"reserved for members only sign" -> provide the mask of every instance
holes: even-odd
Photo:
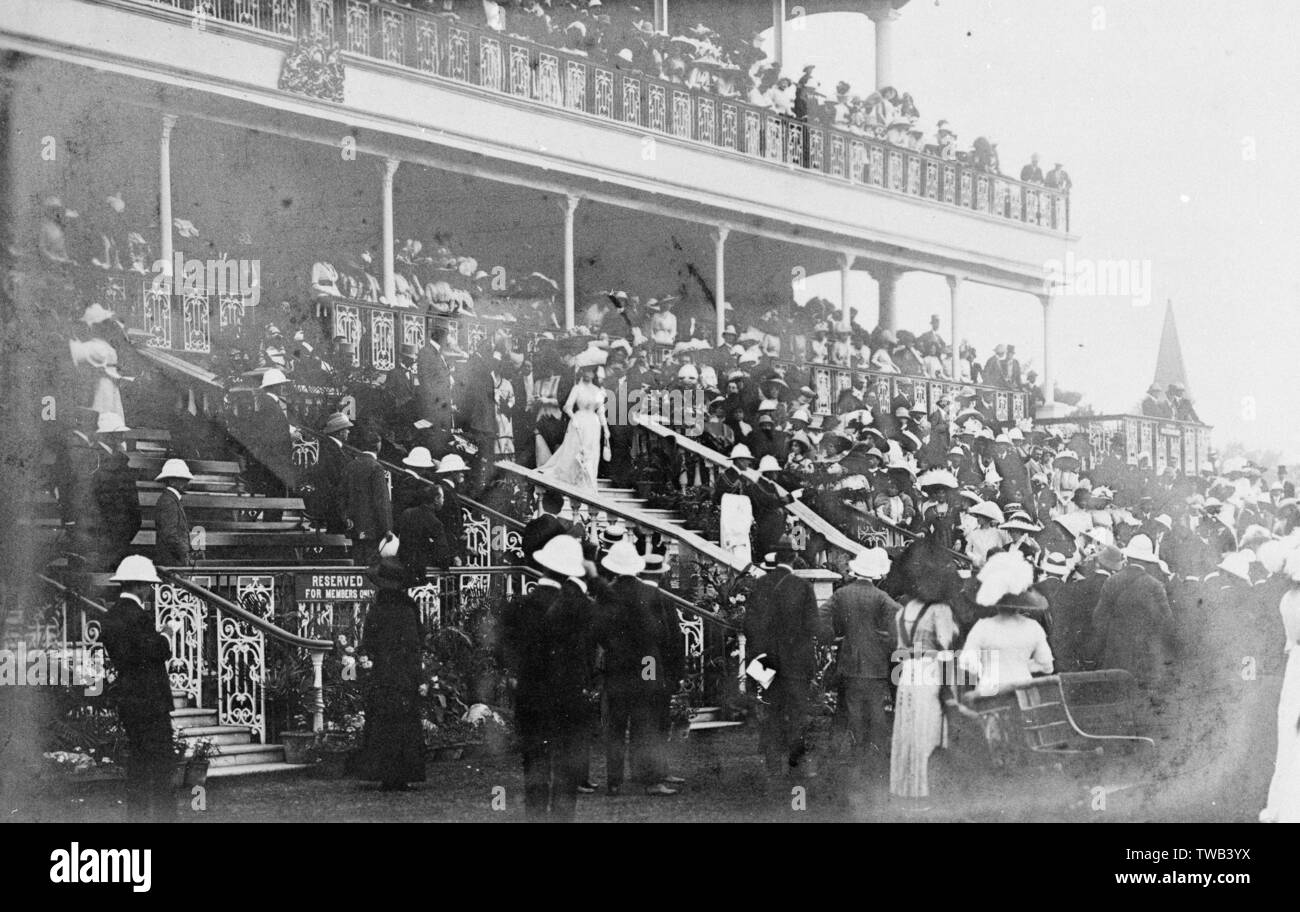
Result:
[[[354,602],[371,600],[375,594],[375,588],[363,572],[313,572],[295,574],[295,593],[297,602]]]

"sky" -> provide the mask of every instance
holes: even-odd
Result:
[[[1046,170],[1059,159],[1073,178],[1072,224],[1076,258],[1150,264],[1150,304],[1136,306],[1130,296],[1067,295],[1055,305],[1054,335],[1058,386],[1080,391],[1099,412],[1132,411],[1153,377],[1166,300],[1173,302],[1192,394],[1202,419],[1215,426],[1215,445],[1280,450],[1288,463],[1300,461],[1300,393],[1293,349],[1300,336],[1300,169],[1300,53],[1300,4],[1290,0],[1129,0],[1118,2],[1059,0],[911,0],[894,23],[894,83],[914,96],[928,130],[939,119],[949,119],[965,142],[984,134],[998,141],[1004,173],[1015,174],[1036,150]],[[874,83],[874,27],[861,13],[822,14],[786,27],[787,72],[812,62],[826,92],[842,78],[864,94]],[[985,358],[998,341],[1015,343],[1022,360],[1041,366],[1041,308],[1033,297],[983,286],[966,286],[963,333]],[[903,278],[898,290],[899,326],[925,329],[931,312],[949,326],[947,285],[942,277],[916,273]],[[871,320],[875,285],[863,274],[855,293]],[[809,291],[838,299],[838,275]]]

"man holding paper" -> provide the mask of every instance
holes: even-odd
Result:
[[[818,606],[811,584],[794,574],[791,566],[796,553],[788,537],[782,537],[765,557],[765,565],[775,566],[755,584],[744,626],[748,652],[761,667],[750,672],[758,683],[762,702],[760,743],[770,775],[778,776],[805,766],[809,686],[816,669],[815,641],[818,627]],[[763,679],[770,681],[766,688],[761,687]]]

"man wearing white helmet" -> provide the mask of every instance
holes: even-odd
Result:
[[[122,560],[110,581],[120,586],[119,596],[102,625],[101,639],[116,674],[110,693],[128,741],[129,754],[126,765],[127,810],[132,822],[163,822],[174,816],[175,810],[169,781],[172,767],[171,688],[165,666],[172,654],[169,640],[155,628],[153,612],[145,607],[153,584],[161,582],[152,561],[142,555],[129,555]]]
[[[182,500],[183,495],[193,476],[185,462],[179,459],[168,459],[156,479],[164,485],[155,507],[155,559],[160,566],[184,566],[190,564],[190,527]]]
[[[889,573],[891,562],[884,548],[867,548],[848,564],[849,582],[838,590],[819,608],[821,641],[837,643],[835,670],[838,681],[838,697],[835,724],[839,732],[847,732],[851,738],[854,758],[866,762],[862,770],[871,786],[883,786],[887,783],[889,746],[891,729],[885,707],[890,697],[891,660],[896,645],[895,620],[902,607],[875,585]]]
[[[289,419],[289,403],[284,397],[289,387],[289,380],[281,370],[271,367],[264,372],[253,413],[242,420],[231,424],[232,429],[242,429],[242,434],[237,434],[252,460],[245,472],[251,491],[269,497],[285,497],[297,484],[297,474],[293,459],[292,426]],[[278,521],[282,515],[282,510],[266,510],[263,515],[267,521]]]

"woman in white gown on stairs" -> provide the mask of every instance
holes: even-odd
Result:
[[[601,457],[607,461],[611,460],[610,441],[606,410],[606,392],[598,383],[599,364],[584,351],[575,363],[578,371],[578,378],[563,408],[570,420],[562,444],[537,471],[584,490],[595,491]]]

